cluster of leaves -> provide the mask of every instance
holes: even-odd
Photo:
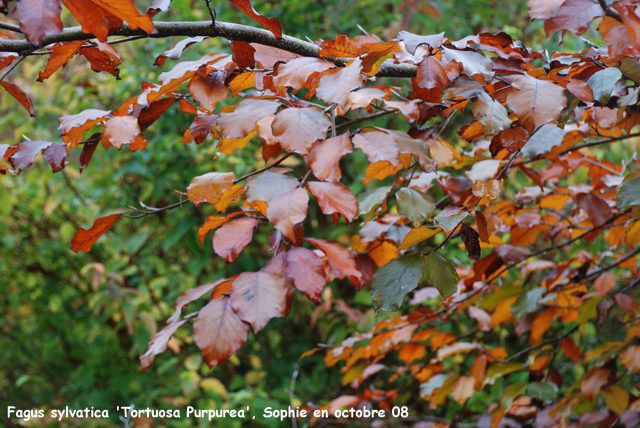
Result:
[[[323,361],[330,367],[342,362],[343,383],[360,394],[340,396],[324,407],[333,410],[346,406],[391,406],[403,400],[403,394],[419,392],[424,407],[446,417],[456,413],[455,423],[471,418],[490,426],[535,420],[536,426],[638,424],[638,398],[630,376],[640,369],[638,306],[634,287],[640,283],[637,260],[640,253],[640,178],[635,157],[614,162],[588,152],[638,136],[631,131],[639,123],[640,41],[636,4],[617,2],[611,6],[587,0],[529,1],[530,18],[543,20],[548,35],[564,30],[582,34],[597,17],[605,47],[594,45],[580,52],[547,54],[533,51],[504,33],[474,35],[454,42],[441,34],[421,36],[403,31],[387,43],[372,35],[319,40],[313,45],[287,40],[318,54],[306,57],[273,45],[283,38],[279,23],[258,15],[248,2],[232,2],[273,33],[274,41],[231,41],[231,54],[213,52],[195,61],[181,62],[113,111],[87,110],[60,118],[61,144],[41,140],[1,146],[3,171],[16,175],[41,153],[55,171],[63,169],[68,152],[82,144],[81,168],[87,167],[97,146],[146,150],[145,131],[177,101],[183,113],[196,115],[182,142],[200,144],[213,138],[224,155],[257,143],[265,166],[245,175],[216,171],[192,178],[184,194],[188,201],[143,212],[149,214],[189,204],[211,204],[220,215],[210,215],[198,231],[200,242],[213,230],[213,251],[231,264],[252,241],[254,230],[270,231],[272,259],[258,272],[246,272],[185,291],[175,302],[175,312],[164,329],[154,336],[140,362],[145,369],[167,348],[175,331],[193,318],[194,339],[209,367],[225,361],[246,342],[251,328],[256,335],[272,318],[288,316],[295,289],[319,304],[327,283],[348,278],[355,288],[370,287],[373,307],[380,312],[401,310],[407,293],[414,292],[409,305],[422,304],[418,309],[382,320],[371,330],[346,339],[328,351]],[[94,46],[74,41],[48,46],[49,62],[40,79],[48,77],[78,52],[90,60],[95,71],[108,71],[117,76],[118,55],[106,36],[123,22],[106,19],[82,21],[83,13],[64,2],[84,27],[99,39]],[[335,224],[363,222],[345,243],[318,238],[313,226],[306,224],[311,198]],[[356,147],[369,161],[362,184],[389,183],[354,195],[342,176]],[[73,251],[86,251],[123,216],[116,214],[98,219],[90,230],[79,229],[71,242]],[[34,31],[33,8],[13,11],[29,41],[38,43],[61,28],[55,22],[49,33]],[[151,6],[146,16],[107,9],[103,11],[153,34],[150,17],[164,7]],[[368,125],[381,116],[401,115],[411,127],[407,132]],[[186,39],[156,59],[156,65],[180,58],[184,49],[205,39],[201,36]],[[446,250],[458,237],[471,263],[463,263]],[[378,83],[383,76],[412,77],[409,88]],[[27,95],[14,85],[3,83],[3,87],[31,111]],[[185,306],[206,296],[210,300],[201,310],[182,317]],[[465,122],[448,142],[440,136],[462,115]],[[243,98],[233,106],[217,107],[230,93]],[[581,247],[599,242],[607,247],[599,254]],[[4,68],[19,60],[18,54],[3,54]],[[594,332],[603,325],[617,331],[598,336]],[[495,404],[479,406],[485,393]],[[104,127],[85,141],[85,134],[96,127]],[[532,187],[518,185],[530,179]]]

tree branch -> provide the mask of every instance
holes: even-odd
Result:
[[[319,57],[319,48],[312,43],[285,35],[278,41],[270,31],[238,24],[216,21],[214,27],[210,21],[201,21],[197,22],[154,22],[156,33],[147,35],[152,38],[163,38],[177,36],[193,37],[198,36],[220,37],[230,40],[253,42],[277,48],[306,57]],[[72,27],[64,29],[61,33],[43,38],[40,46],[25,40],[0,40],[0,52],[16,52],[29,54],[37,49],[55,43],[82,40],[88,40],[96,37],[92,34],[82,33],[81,27]],[[377,77],[415,77],[417,72],[417,66],[412,64],[398,64],[382,63]],[[125,23],[122,28],[111,32],[109,36],[147,36],[145,32],[139,29],[133,30]],[[330,61],[339,66],[344,66],[353,58],[341,58],[325,57],[324,59]]]
[[[0,21],[0,29],[21,33],[23,33],[19,26],[12,24]]]

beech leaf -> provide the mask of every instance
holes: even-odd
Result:
[[[593,91],[593,98],[598,101],[602,106],[607,105],[618,80],[622,78],[622,73],[618,68],[612,67],[608,67],[593,74],[586,82]]]
[[[251,324],[255,333],[262,329],[272,317],[284,317],[284,312],[287,305],[286,299],[288,287],[283,276],[275,273],[259,272],[245,272],[240,275],[233,281],[231,300],[231,305],[242,320]]]
[[[385,186],[377,188],[361,193],[357,198],[359,208],[358,215],[369,214],[374,208],[374,207],[383,203],[392,189],[392,186]]]
[[[266,214],[269,220],[285,237],[291,241],[295,241],[294,225],[305,220],[307,213],[309,198],[307,191],[301,188],[297,188],[279,194],[269,201]]]
[[[446,258],[437,252],[431,251],[426,258],[426,266],[430,281],[437,289],[444,300],[454,294],[457,290],[458,275],[454,268]]]
[[[548,81],[537,79],[528,75],[524,75],[513,81],[512,88],[507,97],[507,104],[511,108],[525,128],[531,133],[537,128],[559,118],[562,111],[567,106],[567,100],[562,87],[556,85]]]
[[[415,189],[404,187],[396,192],[396,197],[398,204],[398,213],[407,217],[411,220],[413,226],[416,227],[420,226],[426,218],[432,217],[435,211],[435,203],[432,197]]]
[[[295,287],[306,294],[309,299],[317,303],[321,302],[321,293],[326,283],[326,275],[321,259],[312,251],[302,247],[292,247],[285,255],[285,273],[287,277],[291,278]]]
[[[358,213],[358,202],[356,198],[348,188],[341,183],[317,182],[311,182],[307,184],[310,193],[317,199],[323,213],[327,215],[338,213],[342,215],[348,223],[351,223]]]
[[[251,242],[253,234],[253,229],[259,224],[259,220],[254,218],[242,218],[223,224],[215,233],[213,239],[213,245],[214,251],[228,263],[233,263],[244,248]]]
[[[536,156],[550,152],[553,147],[561,145],[566,134],[564,130],[552,124],[545,124],[533,134],[522,148],[521,153],[534,159]]]
[[[352,146],[349,137],[349,133],[346,132],[335,137],[330,138],[320,142],[315,143],[305,158],[315,177],[322,181],[339,182],[342,176],[342,172],[339,167],[340,160],[343,156],[352,152]]]
[[[282,31],[280,23],[274,18],[268,18],[258,13],[253,7],[250,0],[229,0],[229,2],[235,6],[252,19],[273,33],[277,40],[282,39]]]
[[[267,171],[260,175],[251,177],[247,181],[245,186],[247,201],[251,204],[257,200],[262,201],[268,204],[275,196],[294,189],[298,186],[299,182],[296,178],[283,174]]]
[[[408,256],[391,261],[378,270],[373,277],[371,296],[373,300],[373,306],[376,312],[383,311],[395,311],[399,309],[407,293],[411,291],[417,287],[422,278],[425,261],[424,257],[420,256]]]
[[[285,151],[297,153],[304,155],[308,154],[311,147],[316,141],[324,139],[331,122],[329,118],[320,107],[296,108],[290,108],[284,109],[277,113],[271,127],[273,134]]]
[[[234,179],[236,178],[234,173],[222,173],[212,172],[193,178],[190,184],[187,188],[187,198],[197,206],[203,202],[207,202],[213,205],[217,203],[221,198],[224,192],[232,188]]]
[[[122,214],[115,214],[97,219],[89,230],[81,228],[77,230],[71,241],[71,250],[77,253],[77,252],[82,251],[88,253],[95,242],[115,224]]]
[[[60,17],[61,9],[59,1],[43,0],[22,0],[16,3],[16,6],[12,13],[13,17],[20,21],[20,26],[26,37],[30,42],[39,45],[44,37],[57,34],[61,32],[63,25]]]
[[[331,241],[317,238],[305,238],[305,240],[319,249],[324,253],[331,269],[334,275],[339,276],[346,276],[358,287],[360,286],[362,278],[362,273],[357,269],[355,259],[351,252],[339,244]]]

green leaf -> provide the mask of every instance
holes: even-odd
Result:
[[[522,370],[526,368],[524,365],[512,362],[508,362],[506,363],[497,363],[489,367],[485,379],[483,380],[482,387],[488,385],[492,385],[497,379],[512,373],[518,371]]]
[[[640,205],[640,176],[623,182],[618,195],[618,206],[621,211],[626,210],[628,207]]]
[[[501,287],[499,291],[495,293],[488,294],[479,305],[483,309],[485,309],[490,311],[494,309],[501,301],[509,297],[520,294],[524,291],[523,288],[515,286],[510,285],[506,285]]]
[[[455,216],[449,217],[435,217],[436,224],[440,226],[446,233],[450,232],[458,226],[460,222],[466,218],[469,214],[466,210]]]
[[[548,153],[553,147],[561,145],[565,135],[565,131],[553,124],[546,124],[539,128],[530,138],[521,149],[522,155],[527,155],[531,158],[535,158],[537,155]]]
[[[611,97],[611,94],[617,82],[622,76],[622,72],[618,69],[613,67],[609,67],[595,73],[586,82],[591,88],[593,92],[594,100],[599,101],[602,105],[606,105],[609,101]]]
[[[620,62],[619,68],[624,75],[628,78],[632,80],[636,83],[640,83],[640,62],[630,57],[626,57]]]
[[[536,288],[526,292],[519,296],[515,303],[511,307],[511,311],[514,316],[519,319],[523,315],[530,312],[534,312],[537,308],[538,302],[544,293],[547,291],[546,288]]]
[[[409,256],[391,261],[376,272],[373,277],[371,295],[374,300],[373,306],[376,311],[394,311],[399,309],[407,293],[417,287],[422,277],[425,261],[423,257],[419,256]],[[379,300],[376,299],[380,296]]]
[[[421,396],[426,397],[430,397],[433,392],[437,389],[442,387],[447,379],[454,375],[451,372],[446,374],[438,374],[434,376],[426,383],[420,384],[420,392]]]
[[[583,324],[594,318],[598,316],[597,310],[597,306],[600,301],[604,299],[603,295],[586,300],[578,309],[578,318],[577,320],[578,324]]]
[[[457,283],[459,279],[458,275],[454,268],[445,257],[438,253],[431,251],[427,257],[427,269],[430,281],[439,291],[443,299],[446,299],[457,291]]]
[[[505,411],[511,408],[514,400],[518,397],[525,394],[528,385],[525,381],[520,383],[516,383],[508,386],[504,389],[500,399],[500,405]]]
[[[382,204],[391,190],[393,186],[384,186],[361,193],[357,198],[359,206],[359,210],[358,215],[369,214],[373,209],[377,205]]]
[[[414,189],[403,187],[396,194],[398,205],[398,213],[407,217],[411,220],[413,226],[417,227],[421,225],[427,217],[432,217],[435,211],[435,203],[431,196]]]
[[[538,398],[546,404],[555,400],[557,396],[558,392],[558,388],[556,384],[551,382],[533,382],[527,385],[527,396]]]

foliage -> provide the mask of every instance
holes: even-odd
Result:
[[[638,115],[639,22],[633,4],[618,2],[528,0],[529,17],[542,21],[548,36],[560,31],[584,34],[595,19],[605,46],[594,43],[569,53],[538,52],[504,33],[481,33],[456,40],[439,33],[417,35],[404,30],[391,37],[340,35],[314,44],[282,36],[280,22],[257,13],[248,1],[229,1],[269,31],[220,22],[170,27],[157,18],[172,2],[156,2],[141,16],[131,1],[92,2],[62,1],[84,30],[66,30],[65,39],[56,39],[63,26],[57,1],[23,0],[11,11],[27,41],[0,39],[0,81],[42,44],[48,59],[38,81],[50,79],[73,57],[80,54],[94,70],[119,77],[122,58],[108,37],[118,30],[124,44],[152,34],[190,36],[156,57],[155,65],[178,60],[213,36],[228,37],[231,54],[205,49],[201,58],[178,63],[120,103],[84,106],[60,117],[61,144],[43,138],[0,147],[2,173],[17,176],[41,157],[65,180],[42,184],[47,193],[29,187],[18,191],[44,198],[44,217],[56,210],[55,189],[65,185],[83,199],[66,172],[70,162],[90,171],[101,157],[115,161],[126,146],[135,154],[122,164],[123,173],[168,181],[178,196],[159,195],[156,207],[103,210],[90,228],[82,228],[72,216],[21,262],[42,272],[47,281],[91,275],[91,287],[62,289],[73,296],[68,307],[51,306],[53,316],[38,318],[30,307],[25,314],[37,323],[64,323],[70,315],[123,322],[136,342],[142,368],[160,376],[171,361],[164,353],[194,343],[203,356],[189,355],[179,381],[186,397],[199,387],[212,391],[203,406],[220,406],[228,391],[214,376],[201,380],[198,371],[224,376],[218,365],[233,370],[236,351],[250,346],[263,356],[250,362],[259,378],[268,359],[314,365],[313,385],[284,394],[279,401],[334,412],[343,407],[387,409],[404,405],[410,410],[395,422],[454,425],[636,425],[640,419],[635,382],[640,363],[637,291],[640,218],[638,161],[633,150]],[[302,320],[314,327],[320,315],[338,311],[351,319],[353,327],[325,325],[325,346],[312,348],[310,335],[288,349],[282,328]],[[56,266],[52,257],[64,236],[75,253],[105,246],[104,256],[82,266]],[[165,188],[136,189],[136,179],[112,187],[107,175],[93,185],[130,203]],[[163,141],[161,130],[185,124],[181,143],[190,156],[176,164],[170,153],[175,141]],[[154,251],[144,244],[169,222],[172,227],[160,256],[137,263],[137,257]],[[2,88],[32,115],[34,93],[2,80]],[[19,228],[39,228],[21,208],[11,206],[13,221]],[[88,333],[94,352],[126,337],[109,337],[100,342]],[[227,263],[222,274],[204,268],[211,256]],[[318,366],[341,366],[342,387],[351,391],[338,393],[338,374]],[[175,298],[175,311],[154,294],[166,287],[166,299]],[[177,257],[170,249],[181,239],[189,248]],[[74,343],[62,343],[65,358],[73,361]],[[107,310],[109,298],[120,307],[116,317]],[[247,402],[240,392],[224,405]],[[106,258],[121,251],[126,250],[107,267]],[[210,249],[198,248],[204,241],[213,234]],[[325,425],[328,421],[311,417],[309,424]],[[154,320],[168,318],[158,333]],[[78,309],[88,301],[93,314]],[[182,406],[178,397],[163,404]],[[206,281],[194,282],[205,269]],[[26,343],[24,334],[11,342]],[[146,153],[165,152],[160,159]],[[161,273],[163,280],[146,282]]]

